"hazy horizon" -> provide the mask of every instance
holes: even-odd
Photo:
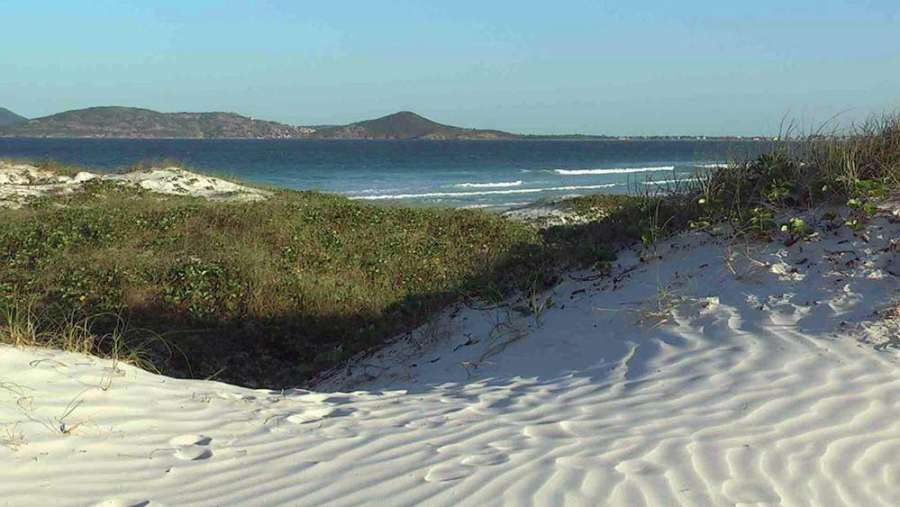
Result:
[[[299,5],[288,1],[175,3],[99,2],[86,5],[3,2],[4,21],[0,44],[17,49],[0,55],[0,106],[31,118],[92,106],[117,105],[165,111],[226,111],[297,125],[342,124],[408,110],[445,124],[531,134],[683,135],[773,135],[785,116],[809,128],[837,115],[844,124],[900,107],[900,38],[896,37],[900,6],[888,0],[870,0],[861,5],[839,0],[778,2],[765,0],[749,5],[727,5],[705,0],[682,6],[651,0],[624,8],[611,3],[568,0],[550,7],[537,1],[487,5],[466,1],[440,6],[401,1],[384,4]]]

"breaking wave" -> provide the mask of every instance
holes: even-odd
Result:
[[[554,170],[555,173],[566,176],[585,175],[623,174],[645,172],[650,172],[671,171],[676,168],[673,166],[656,166],[654,167],[617,168],[599,169],[575,169],[571,170],[563,169],[558,169]]]
[[[610,183],[608,184],[565,186],[522,189],[492,190],[465,192],[430,192],[410,194],[389,194],[358,196],[353,196],[349,199],[374,200],[403,199],[428,198],[454,198],[493,195],[514,194],[525,194],[555,191],[567,191],[590,190],[607,188],[611,188],[620,185],[616,183]]]
[[[520,180],[509,182],[499,182],[477,183],[471,183],[469,182],[456,184],[454,187],[463,188],[494,188],[515,187],[520,186],[524,183]]]

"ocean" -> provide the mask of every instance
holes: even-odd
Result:
[[[116,171],[142,161],[173,159],[192,169],[251,182],[297,189],[326,191],[373,202],[401,202],[405,204],[500,209],[525,205],[540,200],[602,192],[623,193],[683,178],[730,161],[747,159],[772,148],[771,143],[740,141],[336,141],[307,140],[167,140],[97,139],[36,139],[0,138],[0,158],[48,159],[85,166],[102,171]]]

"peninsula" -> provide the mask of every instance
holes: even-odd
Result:
[[[706,140],[768,140],[762,137],[648,136],[633,137],[597,135],[525,135],[496,130],[466,128],[438,123],[413,112],[403,111],[378,118],[341,125],[315,126],[299,126],[257,119],[230,112],[185,112],[165,113],[140,108],[113,106],[104,106],[68,111],[34,119],[27,119],[0,108],[0,137],[63,138],[190,139],[334,139],[357,140]]]

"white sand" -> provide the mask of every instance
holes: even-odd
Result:
[[[621,505],[831,505],[900,506],[900,366],[896,349],[875,350],[892,338],[897,323],[874,312],[891,307],[900,282],[891,272],[899,264],[890,238],[899,237],[900,226],[881,216],[867,231],[868,243],[845,228],[786,248],[782,244],[728,245],[705,234],[687,234],[659,247],[662,259],[638,264],[635,254],[625,255],[615,279],[569,279],[552,291],[553,305],[538,315],[522,315],[509,308],[455,310],[373,357],[363,358],[320,383],[319,392],[249,390],[213,382],[175,380],[85,356],[47,351],[0,348],[0,502],[12,505],[230,505]]]
[[[30,198],[48,195],[65,194],[81,191],[86,182],[96,179],[115,182],[140,188],[154,193],[178,195],[187,195],[217,200],[249,201],[263,199],[269,196],[269,192],[190,172],[177,167],[155,168],[123,174],[96,174],[88,172],[80,172],[73,177],[57,175],[51,172],[26,164],[14,164],[0,161],[0,207],[20,207]]]

